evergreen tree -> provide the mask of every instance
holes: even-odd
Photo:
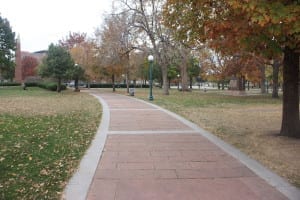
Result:
[[[14,52],[16,48],[15,34],[11,29],[9,21],[5,18],[0,17],[0,73],[4,78],[8,79],[12,79],[14,75],[14,65],[15,67],[14,58]]]
[[[40,68],[40,75],[44,76],[45,77],[51,77],[57,79],[57,92],[61,92],[61,81],[64,79],[69,77],[73,68],[74,68],[74,62],[69,52],[62,47],[52,44],[49,47],[48,52],[48,56],[44,59],[42,64]]]

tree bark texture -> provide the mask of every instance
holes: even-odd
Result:
[[[161,67],[162,71],[163,85],[163,94],[165,95],[169,95],[168,78],[167,67],[166,65],[162,65]]]
[[[299,53],[297,53],[293,50],[287,47],[286,47],[284,51],[283,72],[283,104],[282,121],[280,135],[300,138],[300,131],[299,110],[299,90],[298,86],[299,80]]]

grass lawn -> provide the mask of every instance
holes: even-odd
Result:
[[[287,179],[296,186],[300,188],[300,140],[279,136],[278,135],[281,125],[282,99],[272,99],[270,95],[233,96],[224,91],[211,90],[207,92],[196,90],[189,92],[182,93],[174,89],[170,90],[170,96],[162,95],[162,91],[158,89],[154,89],[153,95],[154,99],[153,103],[172,111],[184,117],[197,124],[201,127],[216,135],[225,141],[233,145],[251,157],[257,160],[267,167],[271,169],[281,176]],[[135,89],[135,97],[143,99],[148,101],[149,89]],[[118,92],[125,94],[125,90],[117,89]]]
[[[0,199],[59,199],[68,180],[76,169],[80,160],[95,134],[101,118],[101,106],[95,98],[84,93],[75,93],[71,91],[64,91],[60,94],[36,88],[29,88],[25,91],[18,87],[0,87],[0,145]]]

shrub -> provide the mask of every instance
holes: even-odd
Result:
[[[38,87],[38,84],[40,83],[34,82],[26,82],[25,85],[27,87]]]
[[[2,82],[1,84],[0,82],[0,86],[20,86],[21,84],[20,83],[10,82]]]
[[[57,83],[51,82],[45,82],[41,83],[38,83],[37,85],[38,87],[52,91],[57,91]],[[61,90],[65,90],[66,88],[66,86],[65,85],[61,85]]]
[[[90,86],[90,88],[111,88],[113,87],[112,84],[113,83],[91,83]],[[121,84],[116,83],[115,86],[117,88],[126,88],[127,86],[127,85],[123,83]],[[140,88],[141,86],[142,85],[138,85],[130,84],[129,87],[132,88]],[[143,83],[142,88],[149,88],[149,85],[144,85]],[[87,85],[86,87],[88,87]]]

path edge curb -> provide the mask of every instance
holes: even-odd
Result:
[[[109,108],[106,102],[98,95],[90,93],[91,95],[98,99],[98,100],[102,106],[102,115],[100,123],[94,138],[90,146],[86,152],[80,163],[79,167],[75,174],[72,176],[64,190],[62,197],[63,200],[85,200],[86,198],[96,170],[100,159],[102,154],[108,132],[110,116]]]

